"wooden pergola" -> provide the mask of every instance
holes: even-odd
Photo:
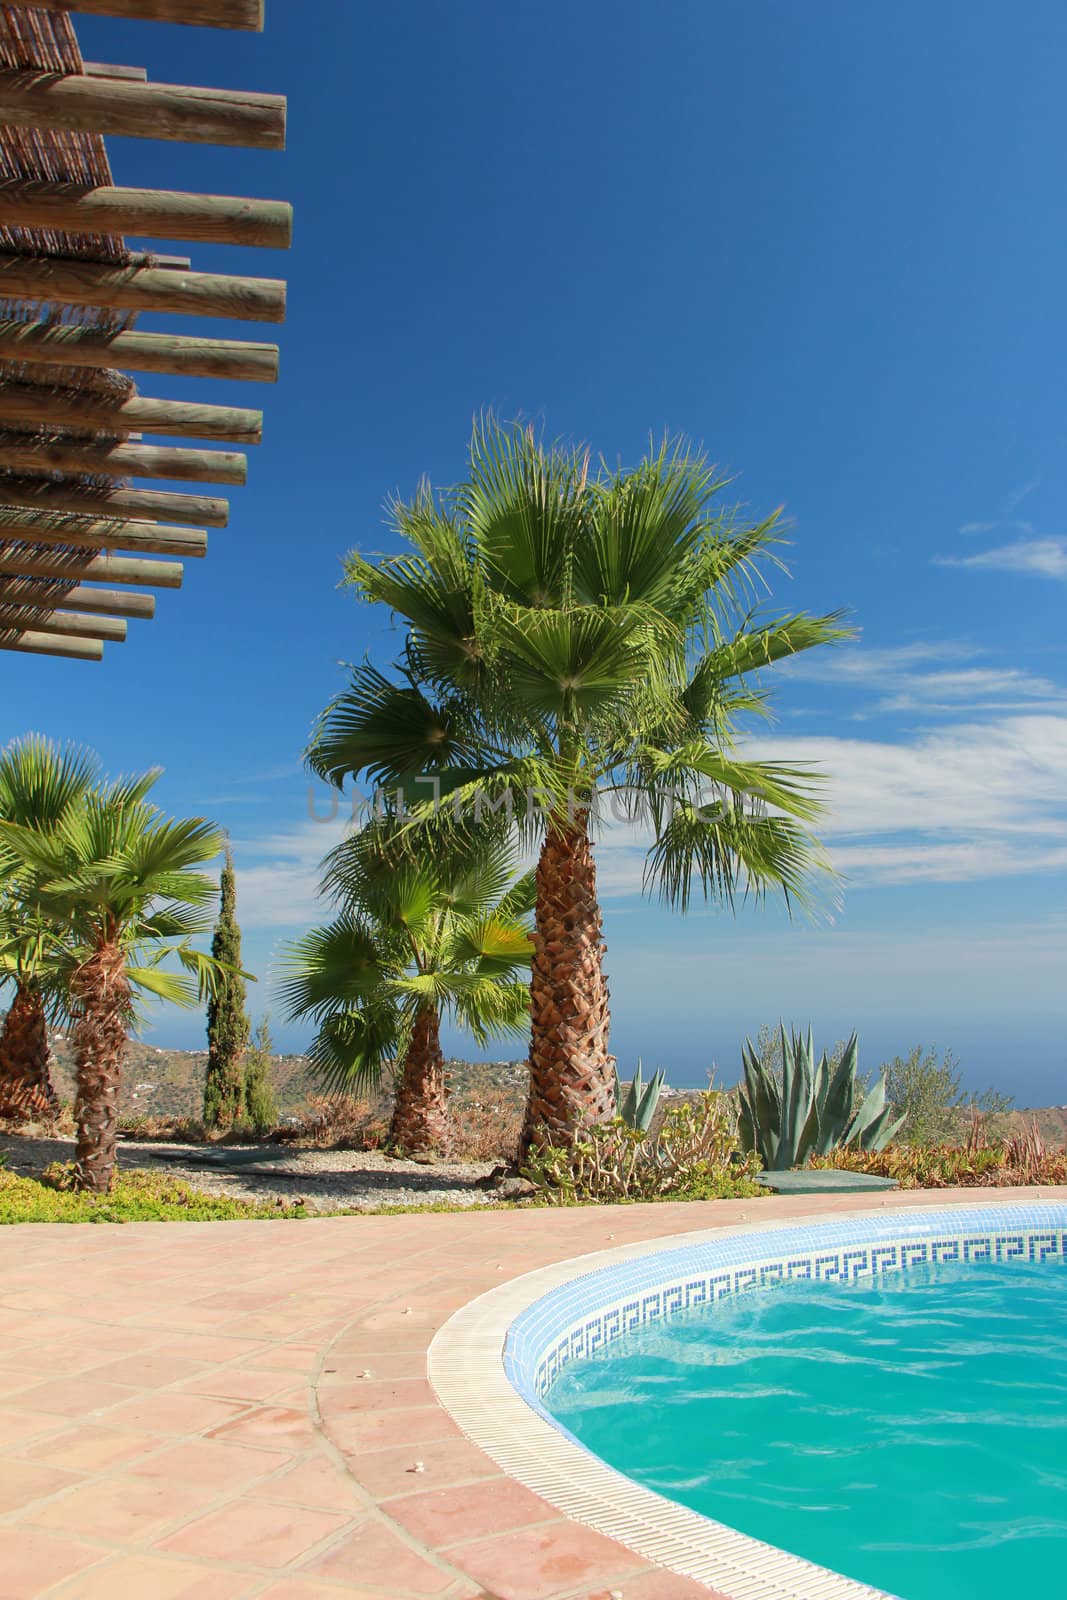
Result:
[[[227,526],[228,502],[202,492],[178,493],[135,487],[133,479],[229,485],[244,483],[248,459],[235,447],[261,441],[261,411],[142,396],[129,372],[272,382],[278,377],[278,348],[272,344],[139,331],[134,323],[142,310],[277,324],[285,317],[285,282],[191,271],[189,259],[132,251],[125,236],[276,248],[290,245],[292,207],[279,201],[114,186],[104,142],[107,134],[279,150],[285,143],[285,98],[275,95],[147,82],[143,70],[83,61],[70,12],[258,31],[263,27],[263,0],[35,0],[32,5],[0,4],[0,649],[99,661],[104,643],[125,639],[128,619],[153,616],[155,588],[180,588],[184,558],[205,555],[208,528]],[[225,445],[217,450],[152,443],[157,435]]]

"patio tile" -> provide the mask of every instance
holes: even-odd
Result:
[[[20,1404],[36,1411],[79,1417],[99,1411],[107,1410],[136,1395],[137,1390],[133,1387],[87,1378],[70,1377],[37,1384],[24,1392],[19,1398]]]
[[[373,1590],[347,1585],[340,1592],[336,1586],[314,1582],[299,1578],[286,1578],[260,1592],[256,1600],[339,1600],[342,1594],[345,1600],[383,1600],[382,1589]]]
[[[414,1407],[427,1407],[435,1404],[434,1391],[424,1375],[378,1382],[373,1379],[361,1380],[331,1387],[328,1391],[328,1402],[333,1412],[401,1411]]]
[[[370,1451],[361,1450],[349,1458],[352,1473],[368,1491],[381,1501],[388,1501],[398,1495],[407,1495],[418,1489],[429,1490],[498,1476],[500,1469],[487,1455],[464,1438],[448,1438],[420,1442],[417,1450],[410,1445]],[[418,1475],[412,1470],[416,1459],[422,1462],[423,1472]]]
[[[106,1551],[74,1539],[34,1531],[18,1524],[0,1528],[0,1595],[3,1600],[34,1600],[51,1586],[76,1573],[82,1573],[107,1555]]]
[[[197,1376],[176,1385],[176,1392],[240,1400],[248,1403],[271,1399],[286,1389],[291,1375],[283,1371],[259,1372],[244,1367],[206,1367]]]
[[[49,1592],[47,1600],[238,1600],[249,1593],[257,1580],[246,1573],[218,1572],[191,1563],[146,1555],[124,1555],[105,1563]]]
[[[291,1456],[283,1452],[250,1448],[202,1439],[193,1439],[168,1447],[130,1468],[131,1476],[147,1481],[185,1483],[220,1492],[239,1492],[250,1483],[277,1470],[292,1460]]]
[[[103,1425],[95,1426],[90,1424],[67,1428],[45,1440],[25,1446],[23,1453],[26,1457],[78,1472],[92,1473],[128,1462],[145,1453],[159,1448],[160,1440],[150,1434],[117,1430]]]
[[[315,1431],[306,1411],[283,1407],[260,1407],[212,1429],[208,1437],[230,1441],[286,1447],[290,1451],[311,1448],[315,1443]]]
[[[254,1370],[271,1371],[279,1370],[297,1373],[311,1372],[318,1363],[321,1353],[321,1345],[281,1344],[265,1347],[245,1364]]]
[[[301,1459],[289,1468],[257,1486],[255,1498],[341,1512],[354,1516],[362,1515],[365,1509],[358,1486],[343,1468],[325,1454]]]
[[[305,1570],[309,1575],[333,1580],[345,1584],[371,1584],[376,1575],[385,1579],[398,1591],[424,1596],[443,1595],[459,1575],[455,1570],[440,1566],[405,1543],[401,1537],[382,1521],[368,1520],[347,1536],[335,1547],[308,1564]]]
[[[143,1540],[159,1534],[166,1525],[183,1517],[188,1518],[200,1511],[218,1492],[212,1487],[197,1489],[188,1484],[154,1482],[129,1475],[114,1475],[81,1486],[39,1508],[31,1508],[23,1518],[37,1527],[71,1532],[120,1544]]]
[[[201,1363],[175,1356],[163,1356],[154,1353],[143,1355],[132,1355],[92,1369],[90,1381],[105,1381],[137,1388],[156,1389],[196,1376],[201,1369]]]
[[[25,1369],[18,1370],[0,1371],[0,1401],[16,1394],[32,1386],[34,1379]]]
[[[365,1367],[370,1369],[371,1379],[376,1381],[421,1378],[426,1377],[426,1356],[423,1350],[399,1351],[377,1351],[373,1357],[356,1356],[350,1352],[333,1350],[328,1353],[317,1382],[319,1390],[341,1387],[354,1381],[362,1381],[360,1374]]]
[[[27,1442],[46,1432],[56,1430],[62,1423],[62,1417],[53,1413],[28,1409],[22,1410],[3,1408],[0,1412],[0,1441],[5,1449],[23,1448]]]
[[[444,1438],[462,1438],[460,1430],[439,1406],[418,1407],[396,1412],[339,1412],[321,1402],[319,1398],[326,1431],[342,1450],[372,1450],[402,1443],[421,1443],[428,1440]]]
[[[432,1548],[442,1549],[458,1542],[487,1537],[509,1530],[558,1519],[558,1512],[531,1491],[501,1475],[484,1481],[459,1487],[437,1489],[392,1500],[389,1505],[389,1514],[419,1540]],[[420,1474],[412,1483],[423,1484],[423,1478]]]
[[[248,1499],[239,1499],[230,1502],[223,1508],[202,1517],[160,1542],[160,1549],[178,1554],[230,1562],[247,1562],[263,1568],[278,1568],[297,1561],[332,1534],[340,1532],[348,1520],[346,1516]]]
[[[198,1363],[220,1363],[255,1357],[264,1347],[260,1341],[228,1336],[224,1334],[205,1334],[187,1333],[179,1339],[165,1342],[151,1352],[156,1358],[177,1357]]]
[[[608,1579],[631,1566],[633,1555],[621,1546],[580,1525],[561,1518],[527,1531],[507,1532],[496,1538],[451,1547],[449,1557],[456,1565],[483,1584],[499,1600],[548,1600],[552,1596],[569,1594],[583,1584],[602,1587]]]
[[[19,1510],[35,1501],[45,1498],[80,1481],[79,1476],[72,1472],[60,1470],[52,1466],[8,1459],[0,1461],[0,1515]]]
[[[148,1393],[118,1407],[108,1415],[108,1423],[142,1429],[161,1434],[192,1434],[218,1427],[237,1418],[247,1408],[243,1402],[168,1392],[160,1394]]]

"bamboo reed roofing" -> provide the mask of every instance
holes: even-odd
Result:
[[[105,643],[124,640],[128,621],[154,615],[154,588],[181,587],[181,561],[144,559],[145,553],[202,557],[209,528],[227,525],[226,500],[134,487],[133,478],[241,484],[247,468],[243,453],[142,443],[144,434],[257,444],[263,423],[260,411],[143,397],[126,370],[270,382],[278,376],[276,345],[140,331],[134,326],[141,310],[279,323],[285,316],[285,284],[277,280],[193,272],[186,258],[133,253],[125,235],[286,248],[291,235],[291,208],[283,202],[115,187],[104,141],[105,133],[281,149],[285,141],[285,103],[281,96],[148,83],[140,69],[96,66],[83,60],[69,11],[229,28],[262,29],[262,0],[36,0],[33,5],[0,4],[0,649],[99,661]]]

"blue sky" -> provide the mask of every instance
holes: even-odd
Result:
[[[273,950],[314,917],[315,864],[335,830],[311,819],[299,759],[313,717],[366,650],[387,662],[396,636],[336,587],[344,550],[392,548],[380,507],[390,491],[458,477],[473,413],[525,414],[625,461],[666,428],[691,435],[736,476],[735,493],[758,514],[784,503],[792,520],[791,581],[776,580],[774,600],[785,607],[850,608],[862,632],[857,645],[782,671],[777,724],[757,732],[762,752],[818,759],[831,779],[825,836],[849,884],[833,925],[789,925],[780,913],[671,915],[640,900],[636,842],[614,835],[600,847],[617,1054],[695,1082],[713,1062],[732,1081],[743,1034],[783,1014],[832,1040],[858,1027],[867,1065],[921,1040],[955,1047],[970,1083],[994,1083],[1028,1102],[1066,1101],[1063,979],[1067,949],[1067,663],[1067,474],[1063,393],[1067,11],[1052,0],[856,6],[852,0],[542,4],[412,0],[389,7],[269,0],[265,36],[78,19],[87,58],[147,66],[153,79],[285,91],[291,124],[286,155],[110,140],[116,182],[292,198],[296,241],[290,254],[190,246],[194,267],[289,277],[290,305],[278,388],[146,377],[141,392],[265,406],[265,440],[209,554],[101,666],[4,656],[6,733],[35,729],[92,743],[113,771],[163,764],[162,803],[222,821],[233,836],[256,1011],[270,1002]],[[158,1042],[197,1044],[202,1019],[165,1014],[154,1030]],[[242,336],[234,325],[170,319],[170,327]]]

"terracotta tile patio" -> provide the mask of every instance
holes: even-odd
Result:
[[[432,1337],[455,1309],[512,1276],[610,1246],[747,1221],[782,1221],[859,1209],[855,1196],[593,1209],[323,1218],[294,1222],[9,1227],[0,1230],[0,1600],[331,1600],[610,1600],[706,1600],[710,1591],[642,1562],[625,1548],[571,1521],[507,1477],[460,1433],[426,1382],[425,1354]],[[1067,1199],[1064,1188],[872,1196],[869,1207]]]

